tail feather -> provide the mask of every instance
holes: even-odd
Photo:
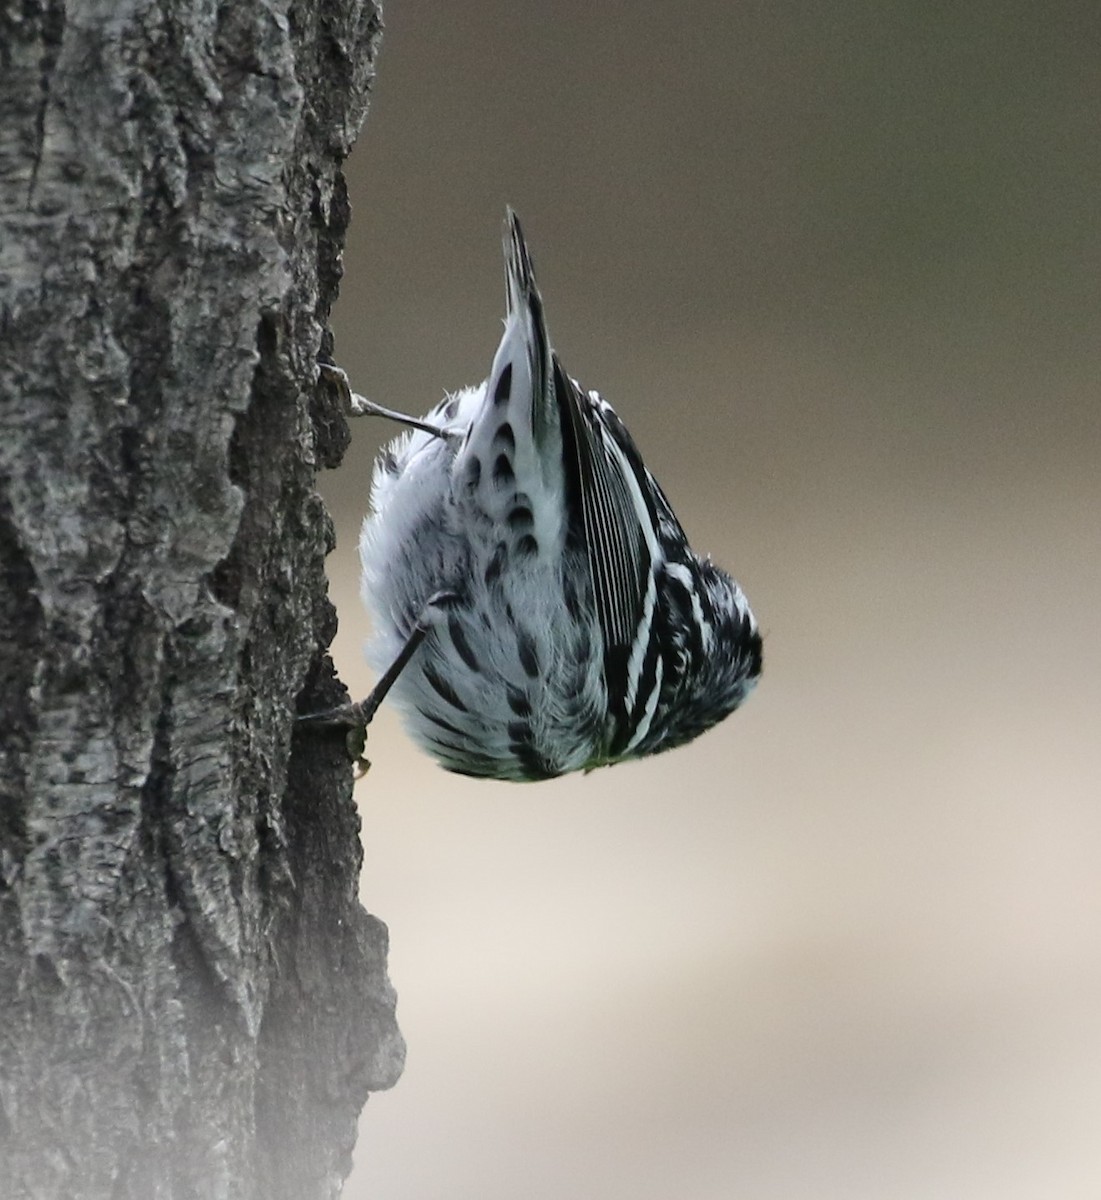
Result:
[[[541,306],[532,262],[518,217],[509,206],[506,210],[503,238],[506,272],[507,305],[510,314],[526,301],[528,296],[534,294]]]
[[[517,553],[531,555],[558,547],[564,525],[563,498],[562,430],[553,377],[553,357],[533,267],[518,219],[510,209],[505,218],[504,240],[507,311],[504,330],[488,378],[480,390],[481,399],[453,468],[458,502],[474,504],[507,532]]]
[[[548,422],[557,420],[552,377],[551,352],[542,299],[536,281],[532,262],[518,217],[510,207],[506,213],[504,237],[507,312],[505,333],[495,359],[489,382],[489,395],[497,396],[501,374],[511,365],[511,385],[528,386],[530,397],[530,428],[537,447],[541,447],[548,433]],[[517,356],[525,359],[527,363],[516,363]]]

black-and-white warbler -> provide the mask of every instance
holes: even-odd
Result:
[[[518,221],[510,211],[505,228],[507,319],[489,377],[482,385],[448,396],[421,421],[402,416],[347,393],[353,412],[388,416],[412,427],[382,451],[374,470],[371,514],[365,522],[360,542],[363,596],[375,625],[367,657],[382,674],[368,701],[328,716],[365,726],[391,687],[413,737],[450,771],[513,780],[537,780],[659,752],[687,742],[722,719],[744,700],[762,670],[761,638],[743,592],[727,574],[693,552],[670,506],[616,412],[594,391],[587,392],[568,376],[550,342],[530,257]]]

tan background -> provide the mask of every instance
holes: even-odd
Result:
[[[504,311],[498,233],[505,202],[519,209],[535,252],[553,337],[570,371],[618,406],[700,550],[709,550],[744,583],[766,632],[765,682],[747,708],[694,746],[647,763],[524,788],[452,778],[413,751],[390,715],[372,728],[372,773],[362,786],[365,903],[388,922],[409,1066],[397,1089],[368,1103],[348,1196],[383,1200],[877,1200],[1101,1196],[1101,352],[1099,348],[1101,9],[1083,4],[642,4],[393,3],[371,117],[349,169],[355,212],[337,328],[339,356],[359,389],[394,407],[419,410],[486,374]],[[336,661],[354,691],[366,691],[354,545],[380,426],[359,423],[345,466],[325,481],[340,535],[330,566],[341,622]]]

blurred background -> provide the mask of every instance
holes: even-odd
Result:
[[[654,760],[526,787],[451,777],[414,750],[388,712],[371,729],[372,772],[361,784],[365,904],[387,922],[409,1064],[399,1085],[366,1105],[348,1197],[386,1200],[782,1200],[1101,1196],[1101,17],[1097,3],[769,4],[707,0],[682,4],[389,3],[373,108],[348,170],[355,211],[336,326],[338,356],[360,392],[416,413],[487,373],[504,309],[499,230],[506,202],[520,212],[535,257],[553,339],[569,371],[618,407],[700,551],[711,551],[745,586],[766,635],[764,682],[747,707],[694,745]],[[342,627],[333,654],[353,694],[367,693],[355,547],[375,448],[396,430],[363,421],[343,467],[323,480],[340,539],[328,563]]]

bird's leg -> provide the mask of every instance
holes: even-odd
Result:
[[[424,639],[430,626],[417,622],[395,659],[379,679],[367,697],[362,701],[314,713],[300,714],[296,719],[301,723],[332,727],[343,727],[353,730],[362,730],[365,738],[366,729],[386,696]]]
[[[315,713],[302,714],[297,717],[298,722],[333,727],[344,727],[364,734],[379,707],[441,613],[458,599],[457,593],[442,591],[433,595],[426,603],[400,651],[364,700]]]
[[[321,377],[328,383],[335,388],[340,396],[345,415],[349,417],[378,416],[397,422],[446,440],[454,436],[451,432],[440,427],[381,406],[352,391],[346,372],[334,364],[320,360],[318,364]]]

